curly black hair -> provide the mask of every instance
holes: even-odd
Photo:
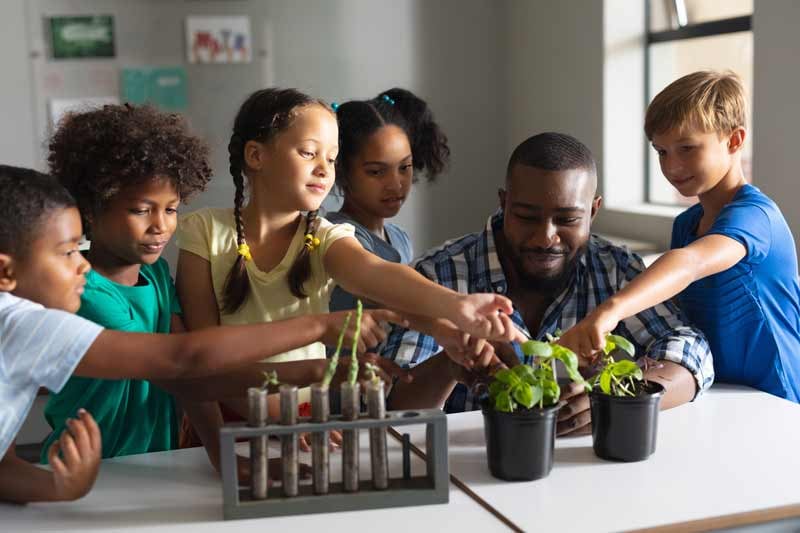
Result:
[[[349,101],[338,106],[336,112],[339,125],[339,153],[336,164],[336,184],[339,192],[346,193],[348,189],[352,163],[368,138],[380,128],[387,125],[396,125],[406,132],[411,146],[415,181],[420,173],[424,172],[428,180],[432,181],[443,172],[449,161],[450,151],[447,138],[436,121],[427,103],[409,90],[398,88],[393,88],[381,93],[373,99],[364,101]]]
[[[148,181],[156,176],[168,178],[175,187],[183,202],[195,192],[204,190],[210,178],[212,171],[208,161],[209,149],[206,143],[189,132],[186,122],[180,115],[161,112],[149,105],[138,106],[126,105],[107,105],[99,109],[66,115],[50,140],[48,160],[51,174],[61,182],[76,199],[84,221],[84,227],[88,230],[88,214],[101,212],[110,199],[126,187]]]
[[[76,207],[75,199],[54,178],[31,169],[4,165],[0,165],[0,188],[3,192],[0,196],[0,210],[4,215],[4,220],[0,227],[0,253],[11,255],[20,260],[26,259],[31,243],[36,239],[44,224],[55,212],[61,209]]]

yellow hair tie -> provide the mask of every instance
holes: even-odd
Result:
[[[247,243],[243,243],[238,246],[237,250],[238,254],[242,256],[245,261],[252,261],[252,256],[249,247]]]
[[[320,239],[316,237],[309,233],[305,235],[304,240],[304,246],[310,250],[308,251],[312,251],[320,245]]]

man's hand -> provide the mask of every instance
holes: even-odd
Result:
[[[364,310],[362,316],[360,337],[357,349],[358,353],[363,353],[384,341],[387,335],[383,324],[392,323],[407,327],[408,323],[402,316],[390,310],[379,309],[377,310]],[[325,344],[329,346],[336,346],[348,312],[352,314],[345,336],[343,347],[349,349],[352,345],[355,328],[355,310],[351,311],[342,311],[321,315],[320,318],[325,321],[325,332],[321,340]]]
[[[582,435],[591,434],[591,416],[589,395],[586,393],[583,385],[575,383],[571,383],[562,389],[561,400],[568,402],[559,411],[558,415],[557,432],[557,436],[574,435]]]
[[[92,416],[82,408],[78,412],[78,419],[67,419],[66,428],[59,439],[52,444],[48,451],[48,458],[53,474],[53,493],[56,501],[65,501],[79,499],[89,492],[94,483],[98,473],[102,452],[102,443],[100,431]]]

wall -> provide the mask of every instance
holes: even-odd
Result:
[[[533,2],[522,0],[514,0],[506,3],[508,29],[505,40],[509,77],[507,81],[506,94],[508,98],[506,160],[515,146],[531,135],[546,131],[557,131],[570,134],[578,138],[591,149],[602,169],[603,139],[603,2],[588,0],[564,0],[557,2]]]
[[[0,63],[3,73],[0,85],[0,111],[3,127],[0,127],[0,163],[22,166],[32,166],[36,160],[36,145],[32,115],[33,108],[31,64],[27,42],[25,0],[10,0],[3,3],[0,19]]]
[[[234,191],[227,172],[227,142],[234,113],[248,93],[267,85],[292,86],[332,101],[371,97],[392,86],[408,87],[428,100],[451,141],[453,156],[450,171],[434,184],[419,184],[396,221],[407,228],[420,251],[451,237],[480,228],[484,216],[494,205],[494,185],[486,179],[503,164],[503,100],[502,7],[488,0],[426,2],[422,0],[400,2],[363,0],[231,1],[141,0],[7,0],[3,6],[3,26],[15,30],[0,37],[11,46],[0,51],[0,58],[8,73],[28,73],[29,79],[3,89],[0,116],[11,116],[23,129],[2,128],[7,138],[0,147],[0,160],[44,168],[43,143],[49,133],[46,104],[51,97],[101,96],[119,94],[119,67],[184,64],[184,21],[187,14],[248,14],[251,18],[255,56],[252,65],[186,65],[189,80],[189,115],[194,129],[212,144],[215,176],[208,191],[189,206],[231,205]],[[118,57],[110,60],[91,59],[60,61],[48,59],[44,16],[69,14],[114,14]],[[335,207],[338,201],[332,197],[325,205]],[[458,201],[452,201],[452,190],[458,189]]]
[[[641,155],[636,147],[635,162],[626,166],[624,151],[613,139],[624,138],[634,120],[622,124],[612,106],[625,106],[626,97],[607,90],[612,80],[619,87],[634,87],[641,82],[636,74],[604,61],[604,51],[618,44],[606,39],[604,24],[638,17],[622,4],[628,0],[566,0],[558,2],[456,0],[391,2],[387,0],[210,1],[146,0],[5,0],[3,4],[0,60],[9,83],[0,84],[0,114],[11,127],[0,130],[0,162],[42,166],[38,148],[44,137],[44,75],[50,67],[43,55],[42,17],[47,14],[105,12],[117,15],[120,57],[112,64],[147,63],[172,64],[183,61],[183,18],[190,13],[248,13],[252,16],[254,36],[264,52],[249,68],[230,66],[188,66],[191,76],[190,113],[193,123],[213,143],[216,177],[209,192],[192,205],[228,205],[232,194],[224,158],[229,124],[237,105],[249,91],[266,84],[293,85],[331,100],[370,96],[387,87],[403,84],[428,99],[451,139],[453,159],[450,171],[436,184],[419,184],[397,221],[409,229],[418,250],[479,227],[495,205],[505,163],[512,148],[529,135],[546,130],[567,131],[584,141],[598,157],[602,182],[613,183],[613,190],[631,190],[641,182]],[[800,46],[793,32],[800,5],[789,0],[754,3],[754,179],[769,194],[778,198],[795,234],[800,234],[800,208],[786,200],[797,197],[795,180],[789,175],[792,134],[800,112],[792,103],[800,90],[800,75],[795,67]],[[614,202],[612,191],[605,191],[612,205],[601,212],[594,226],[598,231],[667,243],[673,211],[635,213],[626,195]],[[58,65],[88,76],[98,61]],[[116,92],[116,77],[107,78]]]
[[[800,3],[792,0],[772,0],[768,2],[755,2],[753,25],[754,31],[754,90],[753,173],[754,183],[778,203],[792,230],[797,245],[800,241],[800,184],[798,180],[797,133],[800,122],[800,108],[797,104],[797,99],[800,94],[800,69],[797,64],[800,53],[800,40],[797,33],[797,25],[800,20]]]

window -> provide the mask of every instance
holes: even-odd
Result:
[[[752,135],[753,41],[751,27],[753,0],[644,0],[647,29],[645,68],[645,90],[647,102],[671,82],[684,75],[699,70],[732,70],[740,76],[747,92],[748,100],[747,132]],[[645,163],[645,195],[647,203],[667,205],[689,205],[696,202],[697,198],[684,198],[671,187],[661,173],[655,152],[648,142]],[[750,182],[752,145],[749,139],[745,144],[742,160],[746,179]]]

